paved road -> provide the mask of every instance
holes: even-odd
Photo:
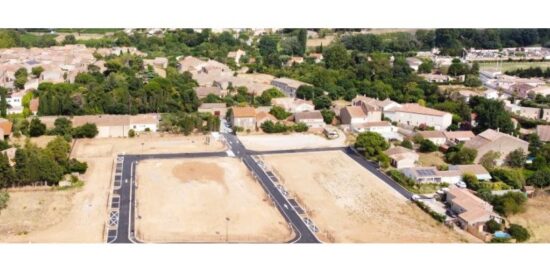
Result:
[[[383,173],[379,171],[379,166],[375,163],[371,161],[367,160],[361,155],[357,154],[351,147],[347,147],[344,151],[347,155],[359,164],[365,168],[365,169],[373,174],[383,181],[407,199],[411,199],[413,194],[394,181],[390,177]]]
[[[292,243],[321,243],[319,241],[287,199],[280,191],[258,164],[254,160],[244,146],[235,135],[227,134],[225,136],[228,143],[235,154],[242,159],[249,169],[254,172],[264,189],[272,199],[278,209],[285,218],[291,225],[296,235],[295,239],[289,241]]]
[[[330,151],[340,150],[409,200],[413,195],[379,170],[377,164],[367,160],[349,147],[339,147],[265,151],[248,151],[235,135],[222,133],[235,157],[241,159],[254,174],[281,213],[296,233],[296,237],[289,243],[321,243],[314,234],[290,202],[281,192],[276,185],[252,157],[252,155]],[[228,156],[228,152],[202,152],[196,153],[156,154],[132,155],[125,155],[119,156],[119,163],[116,170],[114,187],[111,204],[110,220],[113,225],[108,231],[107,243],[139,243],[134,234],[135,188],[135,174],[134,170],[137,163],[142,160],[153,159],[191,158],[208,157],[219,157]]]
[[[135,177],[134,169],[137,162],[148,159],[162,159],[185,158],[210,157],[218,157],[227,156],[227,152],[203,152],[201,153],[186,153],[164,154],[130,155],[119,156],[119,158],[123,158],[122,167],[120,171],[120,181],[117,180],[117,173],[115,173],[115,180],[111,206],[111,218],[116,224],[115,228],[109,229],[107,243],[139,243],[134,234],[135,192],[136,187],[134,183]]]

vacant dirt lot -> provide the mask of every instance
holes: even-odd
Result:
[[[111,138],[89,139],[81,139],[77,141],[79,145],[75,147],[72,154],[76,156],[93,157],[115,156],[119,153],[135,154],[140,153],[146,154],[161,153],[199,152],[208,152],[221,151],[226,148],[221,142],[211,139],[209,144],[206,144],[207,136],[187,136],[150,134],[134,138]]]
[[[275,168],[286,189],[299,200],[320,230],[319,238],[326,242],[348,243],[365,242],[459,242],[463,240],[458,234],[438,223],[425,213],[404,198],[376,177],[367,171],[343,153],[338,151],[326,152],[265,156],[264,160]]]
[[[550,242],[550,194],[543,194],[533,198],[529,199],[527,203],[527,210],[523,213],[511,216],[509,219],[512,223],[516,223],[521,225],[525,227],[529,230],[531,234],[531,238],[528,242],[545,243]]]
[[[211,151],[223,150],[224,146],[220,142],[212,141],[210,145],[204,144],[204,137],[192,136],[192,137],[152,135],[133,139],[114,138],[110,139],[83,139],[77,140],[73,148],[72,157],[88,162],[89,169],[83,176],[84,186],[80,188],[62,191],[46,191],[10,192],[10,200],[7,208],[0,213],[0,242],[93,242],[98,243],[104,241],[104,225],[107,219],[107,202],[110,191],[112,175],[112,166],[117,153],[140,153],[143,144],[144,153],[165,153]],[[41,138],[30,140],[44,146],[47,141],[41,137]]]
[[[136,198],[138,204],[137,211],[136,232],[139,239],[146,242],[226,242],[226,235],[229,242],[284,242],[292,239],[292,233],[284,219],[270,201],[261,187],[250,175],[245,166],[238,159],[226,157],[211,159],[147,160],[137,165],[137,182],[138,186]]]
[[[294,133],[292,134],[275,134],[253,135],[239,136],[239,140],[244,144],[247,149],[259,151],[274,150],[296,149],[305,148],[332,147],[341,147],[345,146],[346,137],[340,130],[338,139],[330,140],[322,136],[313,134]]]

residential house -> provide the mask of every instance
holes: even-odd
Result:
[[[399,103],[395,102],[388,98],[384,100],[379,100],[372,98],[360,95],[358,95],[351,101],[351,105],[356,106],[361,106],[364,104],[368,104],[374,106],[376,106],[383,111],[385,111],[396,107],[400,107],[401,106]]]
[[[7,111],[8,114],[15,114],[22,113],[23,109],[23,103],[22,105],[23,97],[27,93],[23,90],[11,93],[11,95],[6,98],[6,101],[9,106],[8,110]]]
[[[311,101],[304,100],[296,98],[288,97],[282,97],[278,98],[272,98],[270,103],[274,106],[279,106],[283,108],[288,112],[293,113],[309,111],[314,111],[315,107]]]
[[[320,111],[307,111],[303,112],[298,112],[294,114],[295,122],[298,123],[304,123],[310,128],[322,128],[326,125],[324,121],[323,117]]]
[[[286,95],[290,97],[296,97],[296,92],[299,87],[303,85],[310,85],[307,83],[296,80],[284,77],[282,78],[277,78],[272,80],[271,83],[274,86],[278,88]]]
[[[216,87],[196,87],[195,89],[194,87],[197,97],[200,99],[202,99],[206,97],[210,94],[220,97],[222,96],[222,91],[220,88]]]
[[[404,125],[413,126],[419,126],[423,125],[432,127],[436,130],[444,130],[452,124],[452,116],[450,113],[437,110],[430,108],[424,107],[418,104],[414,103],[408,103],[400,106],[392,108],[384,112],[384,116],[393,121]]]
[[[276,123],[277,121],[276,117],[273,116],[273,115],[266,111],[258,111],[256,114],[256,127],[259,128],[260,128],[263,123],[269,121]]]
[[[550,95],[550,87],[546,86],[538,86],[528,91],[528,96],[531,98],[535,97],[538,95],[546,96]]]
[[[423,137],[423,139],[425,139],[429,140],[434,143],[434,144],[439,146],[444,145],[447,141],[447,139],[443,131],[419,131],[417,134]]]
[[[161,77],[166,77],[166,69],[168,66],[168,59],[165,57],[157,57],[153,59],[143,59],[143,64],[145,69],[147,69],[149,65],[150,66],[152,67],[153,71]]]
[[[368,117],[360,106],[346,106],[340,110],[340,115],[341,123],[344,124],[354,125],[359,124],[363,124],[368,122]]]
[[[417,153],[412,150],[405,148],[401,146],[397,146],[389,149],[384,152],[390,158],[392,166],[398,169],[414,167],[418,161],[419,157]]]
[[[202,103],[198,108],[198,112],[205,113],[209,113],[216,116],[221,118],[225,118],[227,111],[227,105],[224,103]]]
[[[418,71],[419,66],[423,63],[422,60],[419,59],[414,57],[409,57],[405,59],[410,68],[414,70],[414,71]]]
[[[137,115],[94,115],[74,116],[72,119],[73,126],[78,127],[87,123],[91,123],[96,125],[98,129],[98,133],[97,138],[120,137],[127,137],[130,129],[139,132],[149,131],[153,132],[157,131],[160,118],[160,115],[156,114],[141,114]]]
[[[487,240],[483,229],[486,222],[490,221],[492,219],[498,222],[503,222],[503,218],[493,212],[493,207],[487,202],[481,199],[475,195],[468,189],[451,186],[446,193],[446,200],[452,212],[458,215],[458,220],[459,226],[466,230],[468,232],[484,240]]]
[[[488,171],[482,166],[477,164],[475,165],[450,165],[448,169],[449,170],[441,171],[434,167],[417,167],[405,168],[401,170],[403,174],[410,178],[419,183],[442,183],[455,184],[461,181],[464,174],[471,174],[475,176],[480,180],[490,180],[491,177]]]
[[[388,121],[377,121],[373,122],[368,122],[360,124],[356,124],[350,125],[353,132],[359,132],[357,133],[368,132],[375,132],[379,134],[387,140],[397,140],[402,141],[403,139],[402,135],[398,133],[398,128],[394,126]]]
[[[487,152],[492,151],[499,152],[501,155],[497,162],[498,165],[502,164],[507,155],[511,152],[518,149],[522,149],[526,153],[528,153],[528,149],[529,143],[516,137],[490,129],[488,129],[466,142],[465,141],[464,147],[475,149],[477,150],[477,155],[475,159],[475,163],[479,163],[479,161]]]
[[[465,142],[470,140],[475,137],[474,133],[471,131],[447,131],[443,132],[446,138],[447,143],[454,143]]]
[[[311,53],[307,56],[310,58],[312,58],[315,63],[319,63],[324,60],[323,54],[319,53]]]
[[[255,130],[256,124],[256,112],[254,108],[255,107],[233,107],[232,110],[230,121],[231,122],[233,127],[240,127],[244,129],[245,130]]]
[[[511,95],[512,94],[520,98],[527,98],[530,91],[536,88],[535,86],[525,83],[517,83],[510,86]]]
[[[234,60],[235,64],[239,65],[241,57],[246,55],[246,52],[240,49],[236,50],[238,51],[232,51],[228,53],[227,57]]]
[[[5,138],[10,136],[12,132],[12,128],[13,124],[12,122],[6,119],[2,118],[0,118],[0,140],[4,140]]]
[[[300,64],[304,62],[304,58],[299,56],[293,56],[286,62],[286,66],[290,67],[296,64]]]
[[[550,141],[550,125],[537,125],[536,132],[536,133],[541,141],[548,142]]]
[[[426,81],[434,83],[447,83],[451,81],[451,77],[447,75],[439,74],[420,74],[420,76],[424,78]]]

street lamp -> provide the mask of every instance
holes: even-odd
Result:
[[[231,218],[227,217],[225,218],[226,222],[226,244],[228,241],[228,226],[230,219]]]

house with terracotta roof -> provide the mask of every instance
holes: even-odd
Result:
[[[256,127],[259,128],[260,128],[263,123],[269,121],[275,123],[278,121],[277,118],[273,116],[273,115],[266,111],[258,111],[256,114]]]
[[[504,219],[498,215],[493,210],[493,206],[478,197],[469,190],[468,189],[451,186],[446,192],[446,202],[448,203],[450,208],[453,213],[457,214],[458,222],[459,226],[472,234],[485,240],[486,234],[483,229],[486,222],[490,221],[492,219],[498,222],[503,222]]]
[[[304,123],[310,128],[322,128],[326,126],[322,115],[320,111],[306,111],[304,112],[299,112],[294,114],[294,118],[296,123]]]
[[[528,142],[513,136],[500,132],[496,131],[492,129],[488,129],[466,142],[465,141],[464,147],[465,147],[477,150],[477,154],[476,158],[474,162],[479,164],[479,160],[488,152],[491,151],[500,152],[500,158],[496,161],[498,165],[502,164],[509,153],[513,151],[518,149],[522,149],[526,153],[528,153],[528,148],[529,144]]]
[[[536,132],[536,133],[541,141],[548,142],[550,141],[550,125],[537,125]]]
[[[392,166],[398,169],[406,168],[415,167],[415,166],[419,159],[419,155],[414,151],[401,146],[397,146],[389,149],[384,152],[389,157]]]
[[[414,103],[408,103],[402,105],[399,107],[395,107],[384,111],[384,116],[392,121],[403,125],[412,126],[419,126],[423,125],[432,127],[436,130],[444,130],[452,124],[452,114],[434,109],[422,106],[418,104]]]
[[[359,124],[363,124],[368,122],[368,119],[362,108],[359,106],[345,106],[347,107],[343,107],[340,111],[340,115],[341,123],[344,124],[354,125]]]
[[[240,127],[246,130],[255,130],[256,126],[256,111],[254,107],[233,107],[230,119],[230,121],[233,127]]]
[[[282,97],[278,98],[272,98],[270,103],[274,106],[279,106],[283,108],[288,112],[293,113],[309,111],[314,111],[315,107],[311,101],[296,98],[288,97]]]
[[[444,134],[448,143],[454,143],[465,142],[470,140],[475,137],[475,134],[471,131],[443,131]]]
[[[5,138],[10,136],[12,132],[13,123],[10,121],[6,119],[2,118],[0,118],[0,140],[4,140]]]

